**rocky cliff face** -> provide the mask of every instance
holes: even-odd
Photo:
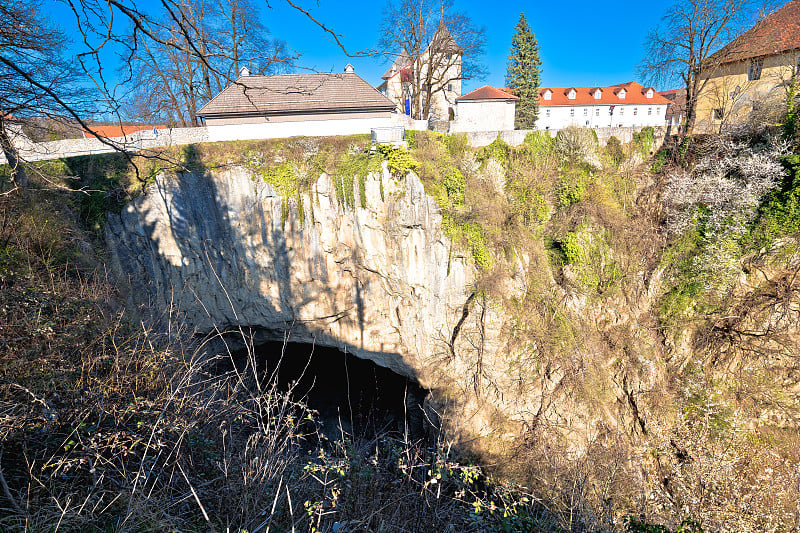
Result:
[[[292,341],[336,347],[417,380],[423,387],[440,391],[439,399],[451,406],[452,427],[475,434],[511,437],[516,430],[502,421],[536,425],[546,422],[583,436],[593,434],[601,420],[632,428],[636,423],[629,407],[642,380],[652,379],[651,372],[621,366],[605,372],[605,352],[592,348],[589,341],[572,356],[542,361],[536,342],[519,342],[512,331],[523,317],[510,317],[508,308],[472,292],[476,274],[473,262],[443,234],[440,210],[414,174],[395,179],[386,169],[365,179],[365,204],[349,206],[337,199],[332,178],[323,174],[308,193],[290,201],[290,209],[271,187],[240,166],[224,170],[159,177],[146,194],[109,219],[107,237],[115,267],[131,280],[137,300],[149,299],[157,308],[173,310],[200,334],[252,327],[258,340],[282,340],[286,331]],[[512,270],[500,279],[502,297],[524,297],[529,269],[537,270],[557,299],[572,302],[574,315],[584,317],[590,337],[607,310],[587,306],[585,300],[564,292],[529,254],[521,254]],[[610,328],[635,328],[636,317],[618,311]],[[582,391],[596,380],[609,401],[603,402]],[[593,378],[579,376],[589,370]]]
[[[423,386],[432,387],[428,356],[443,350],[460,318],[474,274],[468,259],[454,251],[442,231],[440,211],[414,175],[395,180],[385,168],[380,176],[372,174],[365,181],[365,206],[351,207],[338,202],[331,177],[323,174],[300,203],[293,199],[289,210],[282,210],[283,199],[268,185],[240,166],[219,172],[196,172],[173,177],[161,175],[146,193],[108,221],[107,238],[116,267],[130,278],[139,295],[149,294],[159,307],[178,310],[190,326],[201,333],[229,330],[238,326],[253,327],[263,336],[280,340],[290,330],[291,340],[336,347],[418,380]]]
[[[465,156],[459,167],[473,197],[470,213],[508,239],[497,239],[492,250],[493,269],[477,272],[472,258],[451,243],[442,230],[442,213],[416,176],[393,177],[386,169],[365,179],[363,207],[358,189],[354,206],[338,199],[334,179],[323,174],[305,194],[287,200],[244,167],[159,177],[147,193],[108,219],[107,238],[116,269],[130,279],[136,299],[173,311],[201,334],[253,327],[258,340],[289,340],[337,347],[406,375],[435,392],[436,406],[449,409],[446,428],[464,432],[481,452],[497,453],[497,464],[517,464],[516,474],[560,498],[581,486],[582,496],[602,507],[612,505],[605,495],[610,489],[620,510],[659,508],[659,517],[676,523],[706,512],[686,507],[710,479],[721,488],[756,475],[762,464],[738,458],[796,449],[800,368],[797,364],[800,254],[794,238],[748,259],[738,280],[715,311],[667,326],[656,317],[672,256],[665,256],[660,185],[653,174],[633,172],[623,183],[636,191],[619,206],[608,192],[623,182],[610,172],[608,184],[575,205],[555,205],[542,225],[507,226],[514,175],[492,158],[482,167]],[[549,240],[565,238],[572,235],[581,257],[559,263]],[[746,493],[771,498],[775,490],[763,481],[720,498],[719,510]],[[795,459],[778,468],[786,478],[796,479]],[[774,475],[775,485],[796,486]]]

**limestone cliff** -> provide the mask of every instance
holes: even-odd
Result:
[[[128,276],[141,295],[150,293],[158,307],[178,310],[189,325],[201,333],[229,330],[238,326],[252,327],[267,337],[282,339],[285,331],[291,331],[291,340],[337,347],[419,380],[423,386],[432,386],[424,357],[442,349],[441,339],[449,339],[469,293],[474,274],[470,263],[453,249],[442,231],[440,211],[413,174],[396,180],[385,168],[380,176],[373,173],[365,181],[365,206],[347,206],[337,200],[332,179],[324,173],[299,203],[293,199],[291,209],[282,210],[282,200],[271,187],[240,166],[217,172],[199,172],[159,177],[146,194],[131,202],[119,216],[109,217],[107,236],[116,267]]]

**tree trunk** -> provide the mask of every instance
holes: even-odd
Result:
[[[19,159],[16,148],[14,147],[8,134],[2,113],[0,113],[0,146],[11,170],[11,178],[15,185],[21,188],[27,188],[28,184],[27,174]]]

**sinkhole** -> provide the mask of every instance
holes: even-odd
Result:
[[[253,350],[259,375],[264,382],[274,382],[279,391],[290,393],[293,400],[302,402],[315,413],[320,430],[329,440],[339,440],[342,434],[365,438],[373,438],[383,435],[405,436],[413,440],[426,439],[435,425],[430,414],[426,414],[425,403],[428,392],[414,380],[372,362],[334,348],[304,343],[270,341],[256,345]],[[241,351],[239,357],[246,356],[247,351]]]

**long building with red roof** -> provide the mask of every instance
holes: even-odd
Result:
[[[536,124],[537,129],[562,129],[569,126],[575,126],[595,128],[604,127],[627,127],[664,126],[666,111],[671,102],[656,92],[653,87],[645,87],[635,81],[625,83],[604,87],[543,87],[539,89],[539,117]]]

